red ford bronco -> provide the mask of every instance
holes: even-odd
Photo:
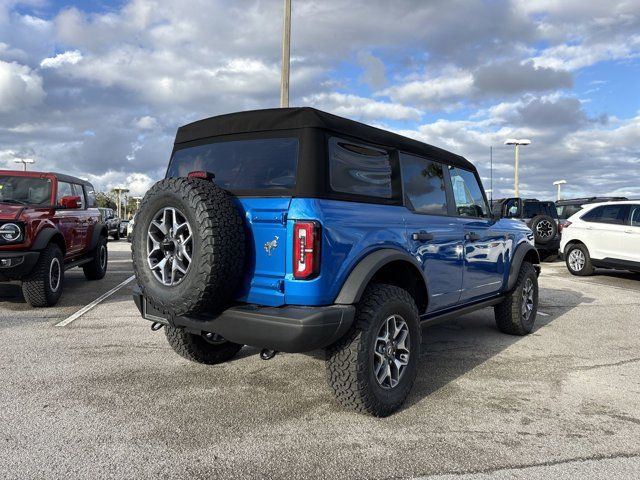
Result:
[[[22,172],[0,170],[0,281],[21,281],[24,297],[32,307],[54,306],[62,295],[64,270],[81,265],[88,280],[103,279],[107,268],[107,229],[101,222],[100,212],[95,206],[95,193],[92,185],[86,181],[73,177],[56,173]]]

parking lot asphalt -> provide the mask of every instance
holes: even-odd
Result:
[[[151,333],[149,322],[142,321],[130,297],[132,282],[65,327],[54,326],[131,276],[129,243],[111,241],[109,273],[101,282],[85,282],[81,270],[68,271],[61,305],[50,309],[29,310],[15,285],[0,285],[0,478],[408,478],[638,478],[640,459],[640,275],[602,271],[590,278],[571,277],[562,263],[544,264],[540,284],[540,313],[534,333],[526,337],[509,337],[495,330],[492,309],[483,310],[442,325],[425,329],[420,371],[405,408],[387,419],[374,419],[338,407],[326,383],[322,355],[280,354],[270,361],[260,361],[255,348],[244,348],[236,360],[215,367],[193,364],[172,353],[161,332]]]

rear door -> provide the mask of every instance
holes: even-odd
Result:
[[[61,198],[67,196],[74,196],[72,184],[67,182],[58,181],[57,186],[56,203],[57,209],[54,217],[58,223],[58,227],[65,238],[65,242],[67,250],[67,256],[75,256],[81,249],[82,245],[79,239],[80,235],[78,231],[78,224],[79,220],[78,213],[78,209],[65,209],[61,208]]]
[[[405,218],[409,251],[422,265],[427,280],[429,295],[428,311],[431,312],[452,306],[458,302],[462,286],[463,272],[463,230],[456,218],[449,216],[449,205],[443,164],[420,157],[400,152],[400,161],[405,205],[410,211]]]
[[[585,228],[587,231],[587,247],[592,258],[599,259],[622,259],[623,249],[623,238],[626,234],[625,231],[629,227],[626,225],[630,209],[630,204],[606,204],[595,208],[584,215],[580,218],[585,222]]]
[[[464,265],[462,290],[460,298],[461,302],[470,302],[499,292],[504,279],[506,264],[506,254],[507,236],[490,217],[489,208],[482,190],[478,176],[474,172],[451,166],[448,169],[452,186],[457,216],[457,221],[461,228],[464,236]]]
[[[638,204],[632,204],[630,207],[629,219],[625,228],[625,232],[622,239],[622,251],[623,259],[635,262],[640,263],[640,203]]]

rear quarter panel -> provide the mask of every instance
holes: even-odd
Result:
[[[286,264],[285,289],[285,300],[287,304],[300,305],[327,305],[333,303],[347,277],[359,261],[374,251],[384,248],[391,248],[406,252],[405,207],[331,200],[294,198],[291,202],[287,225],[287,248],[288,256]],[[297,280],[293,278],[293,262],[290,254],[293,250],[293,225],[296,220],[316,220],[322,224],[322,243],[320,275],[313,280]]]

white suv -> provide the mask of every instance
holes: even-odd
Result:
[[[560,249],[564,252],[567,268],[574,275],[591,275],[596,267],[622,269],[640,272],[640,201],[620,201],[585,205],[583,209],[570,217],[562,226],[562,238]]]

